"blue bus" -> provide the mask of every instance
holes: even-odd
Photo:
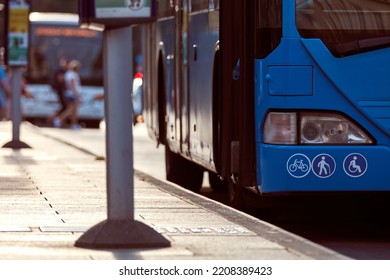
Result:
[[[149,27],[148,58],[147,64],[144,114],[149,133],[159,143],[165,145],[167,179],[193,190],[200,189],[204,171],[209,171],[211,187],[227,187],[232,205],[241,205],[244,188],[264,197],[318,192],[371,192],[390,190],[388,166],[390,153],[390,0],[263,0],[255,1],[159,0],[157,7],[158,20]]]

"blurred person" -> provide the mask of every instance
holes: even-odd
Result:
[[[67,62],[65,59],[61,59],[59,63],[59,68],[55,71],[50,84],[53,90],[57,95],[60,106],[59,110],[58,110],[54,112],[48,117],[48,121],[49,123],[53,122],[54,118],[62,113],[66,110],[67,105],[65,100],[65,96],[64,96],[66,88],[65,80],[65,76],[67,69]]]
[[[132,101],[133,105],[133,122],[135,126],[138,123],[142,123],[143,121],[143,77],[144,79],[143,72],[143,58],[142,54],[138,54],[135,59],[135,67],[136,71],[133,77]]]
[[[7,119],[8,104],[8,100],[11,96],[11,90],[7,76],[7,74],[4,63],[4,50],[2,47],[0,50],[0,120],[4,120]]]
[[[80,101],[80,92],[81,84],[80,77],[78,73],[81,66],[80,62],[76,60],[72,60],[69,64],[66,72],[64,77],[66,89],[65,88],[64,98],[66,103],[66,107],[65,111],[58,115],[53,121],[53,125],[56,127],[61,127],[64,121],[68,118],[70,119],[70,129],[78,129],[80,128],[77,117],[78,109]]]
[[[26,98],[33,99],[34,97],[33,93],[27,88],[27,82],[25,77],[23,77],[21,83],[21,96],[25,97]]]
[[[143,76],[142,72],[138,72],[134,75],[133,82],[132,95],[133,115],[133,122],[135,126],[138,123],[142,123],[143,121]]]

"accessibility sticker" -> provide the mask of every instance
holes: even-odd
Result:
[[[343,164],[343,168],[346,174],[351,177],[359,177],[361,176],[367,171],[368,165],[366,158],[362,155],[358,153],[352,153],[345,157]]]
[[[292,176],[296,178],[302,178],[306,176],[310,171],[311,167],[311,163],[309,158],[306,155],[298,153],[293,155],[287,160],[287,163],[286,165],[288,173]]]
[[[320,178],[327,178],[331,176],[334,172],[336,169],[336,163],[333,157],[328,154],[318,154],[313,160],[312,163],[312,170],[315,175]]]

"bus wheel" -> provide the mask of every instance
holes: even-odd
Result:
[[[243,189],[234,183],[230,181],[228,183],[228,195],[229,205],[234,208],[240,210],[244,211],[245,209],[244,199],[243,194]]]
[[[220,179],[216,173],[212,172],[208,172],[209,178],[209,182],[210,186],[213,190],[214,191],[220,192],[225,191],[228,189],[227,181],[223,180]]]
[[[166,173],[166,179],[171,182],[175,183],[187,189],[195,192],[199,192],[202,186],[204,169],[200,167],[194,163],[190,161],[185,159],[179,155],[170,151],[169,147],[165,146],[165,151]]]

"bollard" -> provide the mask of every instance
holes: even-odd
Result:
[[[20,100],[21,96],[22,72],[22,67],[12,67],[12,83],[11,87],[12,93],[11,109],[12,131],[12,140],[3,145],[3,148],[21,149],[24,148],[32,148],[27,144],[20,140],[20,126],[22,117]]]
[[[132,28],[109,29],[105,30],[103,36],[103,49],[105,100],[106,138],[106,161],[107,183],[107,219],[91,228],[76,241],[75,246],[86,248],[136,248],[169,247],[171,243],[152,228],[134,219],[134,188],[132,118],[132,100],[131,96],[132,86]]]

